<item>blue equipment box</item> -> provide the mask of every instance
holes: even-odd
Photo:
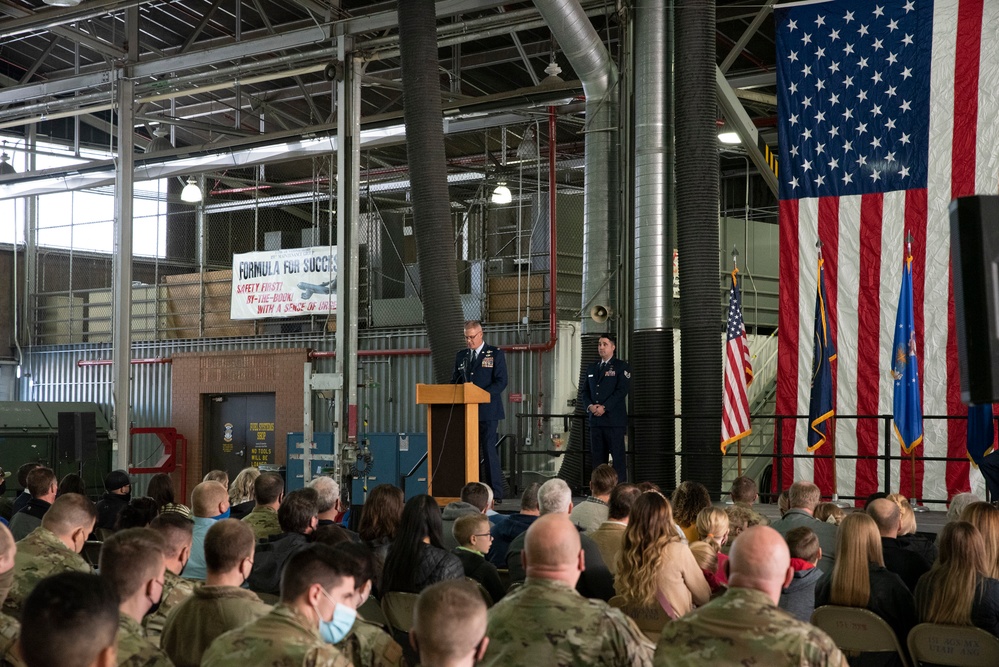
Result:
[[[416,495],[427,493],[427,437],[425,433],[367,433],[362,438],[362,445],[366,442],[367,448],[362,447],[357,463],[353,465],[349,473],[353,477],[350,502],[356,505],[363,504],[369,491],[379,484],[390,483],[403,489],[407,500]]]

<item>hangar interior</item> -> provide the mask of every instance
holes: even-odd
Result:
[[[434,381],[428,320],[435,275],[454,272],[463,319],[482,319],[489,342],[509,346],[510,383],[500,435],[504,467],[514,490],[533,478],[560,474],[581,488],[589,476],[575,400],[581,360],[591,359],[599,332],[616,333],[621,355],[669,379],[668,386],[642,387],[645,405],[632,404],[634,466],[655,459],[651,478],[667,488],[688,468],[716,494],[743,468],[758,478],[774,433],[764,418],[741,460],[716,456],[717,440],[696,426],[719,412],[698,416],[682,407],[680,344],[685,299],[707,314],[708,347],[721,343],[733,246],[743,275],[745,322],[759,366],[751,404],[755,414],[773,413],[777,312],[777,203],[766,149],[777,145],[772,1],[722,0],[679,8],[618,0],[438,0],[431,27],[438,51],[437,82],[411,84],[402,69],[405,48],[397,3],[366,0],[31,0],[0,3],[0,262],[3,345],[0,349],[0,401],[28,403],[64,402],[100,413],[109,442],[87,481],[99,488],[98,471],[112,467],[150,469],[169,464],[188,489],[211,467],[286,466],[305,478],[326,466],[364,482],[420,473],[396,453],[427,428],[423,405],[415,405],[415,384]],[[318,246],[338,247],[337,314],[233,319],[231,307],[234,255]],[[406,131],[407,94],[419,87],[438,90],[443,123],[450,239],[443,262],[421,261]],[[678,213],[674,179],[705,178],[718,186],[703,190],[708,222]],[[677,131],[683,104],[695,98],[708,108],[695,122],[701,134]],[[237,424],[235,441],[218,437],[232,421]],[[318,443],[303,463],[302,439]],[[671,403],[691,426],[661,410]],[[15,437],[15,423],[8,419],[1,437]],[[149,428],[174,428],[175,434],[137,432]],[[701,79],[682,80],[699,63]]]

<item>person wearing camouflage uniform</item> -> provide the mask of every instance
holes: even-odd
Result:
[[[17,551],[17,546],[11,533],[4,524],[0,524],[0,604],[5,599],[12,581],[15,558]],[[15,648],[16,641],[20,632],[20,625],[17,620],[5,614],[0,614],[0,665],[16,667],[23,664]]]
[[[168,616],[183,602],[193,595],[196,583],[179,576],[190,556],[193,537],[193,521],[188,519],[177,513],[167,513],[156,517],[150,524],[150,528],[158,532],[163,538],[166,544],[165,563],[165,583],[159,607],[152,613],[144,617],[142,623],[147,639],[157,646],[161,646],[161,636]]]
[[[627,667],[642,667],[651,665],[653,646],[632,621],[621,612],[600,601],[585,598],[574,589],[584,565],[579,533],[566,514],[554,513],[541,516],[527,531],[525,540],[526,582],[489,610],[487,632],[489,642],[482,663],[484,667],[515,665],[557,665],[569,667],[596,665]]]
[[[283,500],[284,481],[279,474],[268,472],[260,475],[254,482],[254,492],[256,504],[249,514],[242,519],[253,528],[257,540],[266,540],[271,536],[283,533],[277,512]]]
[[[332,548],[321,544],[313,544],[289,557],[282,575],[280,603],[269,613],[253,622],[219,636],[203,655],[201,667],[246,667],[250,665],[266,665],[270,667],[351,667],[351,661],[332,644],[326,630],[337,618],[336,607],[348,603],[354,591],[354,579]]]
[[[781,590],[793,577],[788,547],[779,533],[771,527],[758,526],[748,528],[733,542],[729,562],[729,589],[725,594],[702,607],[666,624],[656,650],[654,667],[691,667],[705,665],[716,667],[740,667],[749,663],[771,667],[788,667],[802,665],[813,667],[848,667],[846,659],[829,636],[816,627],[798,620],[777,606]]]
[[[47,577],[65,571],[92,572],[91,566],[79,555],[93,529],[97,515],[95,505],[82,495],[69,493],[57,498],[42,520],[42,524],[19,542],[15,560],[13,581],[9,592],[3,603],[3,612],[16,618],[20,618],[21,609],[25,599],[38,582]]]

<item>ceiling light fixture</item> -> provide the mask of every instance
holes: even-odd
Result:
[[[189,177],[186,184],[181,193],[181,198],[184,202],[195,203],[201,202],[203,198],[202,192],[195,181],[194,177]]]
[[[741,139],[739,135],[735,132],[725,132],[718,134],[718,139],[721,143],[728,144],[737,144],[741,143]]]
[[[170,131],[162,126],[157,126],[153,132],[154,137],[146,146],[144,153],[153,153],[166,150],[171,150],[173,146],[168,136]]]
[[[500,181],[494,190],[491,196],[491,202],[494,204],[508,204],[512,202],[512,194],[510,190],[506,185],[505,181]]]
[[[80,0],[43,0],[44,3],[51,6],[60,7],[74,7],[80,4]]]

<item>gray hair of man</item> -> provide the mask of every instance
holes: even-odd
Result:
[[[339,485],[333,478],[326,476],[320,476],[311,480],[307,485],[318,493],[318,513],[322,514],[329,511],[335,507],[340,498],[340,489]]]
[[[538,493],[539,509],[541,515],[557,513],[569,513],[572,507],[571,496],[571,491],[566,482],[561,479],[555,478],[547,481],[539,488]]]
[[[951,500],[947,513],[947,518],[948,522],[953,521],[957,521],[966,507],[972,503],[982,501],[976,494],[968,492],[956,494]]]

